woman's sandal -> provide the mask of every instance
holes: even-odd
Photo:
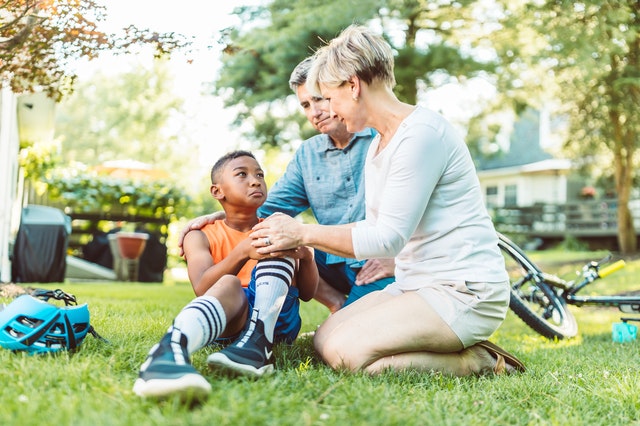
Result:
[[[508,374],[513,371],[523,372],[526,371],[525,365],[519,360],[517,358],[498,346],[488,341],[482,341],[477,343],[477,345],[483,348],[496,359],[496,364],[493,370],[495,374]],[[511,371],[507,368],[507,364],[511,367]]]

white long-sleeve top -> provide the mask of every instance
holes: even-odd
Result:
[[[497,244],[497,235],[483,202],[479,181],[467,146],[450,123],[437,113],[418,106],[402,123],[386,147],[376,155],[379,142],[379,136],[371,143],[366,160],[365,177],[366,218],[352,229],[352,241],[357,259],[396,257],[396,282],[404,289],[419,289],[426,281],[441,280],[460,280],[480,282],[500,282],[508,279],[503,259]]]

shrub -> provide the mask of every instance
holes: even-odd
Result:
[[[115,213],[141,217],[165,218],[170,222],[186,215],[191,199],[187,193],[173,182],[162,180],[137,180],[126,178],[116,178],[86,173],[67,175],[52,173],[50,177],[45,178],[49,200],[56,204],[61,204],[67,212]]]

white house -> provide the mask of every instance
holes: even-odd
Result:
[[[528,207],[537,203],[552,204],[564,204],[567,200],[568,176],[571,170],[571,161],[563,159],[547,159],[531,163],[477,171],[485,199],[485,205],[490,208],[501,207]]]
[[[20,140],[36,142],[52,142],[54,134],[54,108],[55,102],[43,93],[26,94],[18,96],[11,91],[5,84],[0,90],[0,201],[0,266],[0,282],[11,282],[11,264],[10,259],[14,241],[18,231],[22,209],[22,189],[18,158]]]
[[[568,193],[571,183],[572,164],[569,160],[555,158],[541,147],[542,138],[549,138],[548,122],[539,111],[530,110],[525,112],[515,125],[510,140],[510,145],[506,150],[491,158],[485,159],[477,159],[477,172],[485,198],[485,203],[489,208],[504,207],[528,207],[537,203],[550,204],[564,204],[571,198],[572,194]]]

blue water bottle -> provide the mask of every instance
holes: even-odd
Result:
[[[637,336],[637,326],[636,326],[627,322],[629,321],[640,321],[640,319],[630,318],[621,318],[622,322],[617,323],[613,323],[612,330],[612,338],[613,342],[622,343],[631,342],[636,340]]]

